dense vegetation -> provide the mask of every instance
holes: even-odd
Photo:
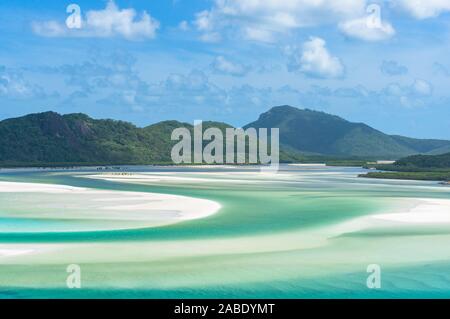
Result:
[[[390,179],[413,180],[438,181],[443,181],[447,182],[450,181],[450,171],[448,172],[371,172],[360,177],[364,177],[371,178]]]
[[[429,180],[450,181],[450,153],[432,156],[428,155],[418,155],[406,157],[397,161],[391,165],[372,165],[372,167],[379,170],[390,171],[388,172],[373,172],[361,176],[365,177],[376,178],[399,179]]]
[[[450,169],[450,152],[445,154],[437,155],[433,156],[427,155],[418,155],[412,156],[398,160],[394,165],[395,166],[417,168],[423,168],[427,169],[431,168],[436,169]]]
[[[139,128],[127,122],[110,120],[95,120],[83,114],[60,115],[53,112],[47,112],[14,119],[10,119],[0,122],[0,163],[3,167],[26,166],[67,166],[90,165],[151,164],[172,164],[171,155],[171,150],[176,141],[171,141],[172,131],[177,128],[184,127],[190,130],[193,137],[193,125],[174,121],[165,121],[143,128]],[[295,162],[301,160],[301,156],[294,152],[281,150],[280,155],[282,160],[286,162]],[[213,127],[221,129],[225,137],[225,129],[232,126],[218,122],[203,122],[203,130]],[[205,140],[204,145],[208,144]]]
[[[280,142],[285,146],[308,155],[317,155],[366,158],[379,159],[397,159],[405,156],[422,153],[432,153],[450,146],[450,141],[413,139],[399,136],[390,136],[361,123],[353,123],[332,115],[307,109],[303,110],[288,106],[278,106],[261,115],[258,120],[247,125],[247,127],[278,127],[280,131]]]
[[[167,125],[149,127],[141,129],[129,123],[110,120],[94,120],[83,114],[60,115],[52,112],[33,114],[20,118],[7,120],[0,122],[0,163],[7,164],[69,163],[87,163],[132,164],[167,161],[167,149],[171,147],[165,135],[165,130],[169,130],[170,126],[177,126],[178,123],[167,123]]]
[[[174,121],[165,121],[142,128],[126,122],[111,120],[97,120],[83,114],[62,115],[52,112],[46,112],[0,121],[0,165],[4,167],[9,166],[55,166],[88,165],[151,164],[171,164],[170,151],[176,142],[171,140],[171,133],[175,128],[186,127],[192,132],[193,125]],[[244,127],[267,128],[280,128],[280,139],[281,143],[280,158],[281,162],[325,162],[336,165],[362,165],[367,159],[379,159],[398,158],[402,155],[416,154],[422,152],[433,152],[450,146],[450,141],[428,140],[419,140],[386,135],[364,124],[352,123],[333,115],[309,110],[302,110],[287,106],[273,108],[260,116],[259,120]],[[204,122],[202,128],[217,127],[223,131],[231,125],[217,122]]]

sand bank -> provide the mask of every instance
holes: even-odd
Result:
[[[450,200],[444,199],[436,199],[417,198],[413,199],[417,204],[413,207],[403,212],[384,214],[373,215],[372,218],[383,220],[405,223],[430,224],[435,224],[450,223]]]
[[[216,213],[221,207],[219,203],[208,200],[182,196],[152,193],[120,191],[100,190],[59,185],[26,183],[0,182],[0,196],[4,197],[0,203],[0,216],[5,218],[18,218],[25,220],[55,221],[69,225],[69,221],[74,221],[73,231],[77,231],[81,220],[88,230],[97,230],[159,226],[171,224],[182,221],[208,217]],[[12,200],[22,202],[19,209],[9,210]],[[42,231],[49,231],[48,225],[43,225]],[[54,226],[54,231],[59,231],[58,227]],[[23,196],[27,200],[21,200]],[[4,196],[10,194],[15,196]]]

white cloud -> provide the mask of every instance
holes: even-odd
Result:
[[[445,12],[450,11],[450,0],[390,0],[394,5],[399,7],[408,12],[416,18],[421,19],[436,17]]]
[[[73,36],[76,37],[109,37],[120,36],[127,39],[150,39],[155,37],[156,31],[160,25],[158,21],[153,18],[144,10],[139,17],[135,9],[119,9],[115,2],[111,0],[107,3],[105,10],[94,10],[88,11],[82,21],[82,27],[79,29],[69,29],[65,24],[54,21],[32,22],[32,28],[35,34],[42,36],[51,37]]]
[[[391,105],[393,101],[398,101],[402,106],[407,107],[421,107],[425,106],[430,97],[433,95],[433,87],[430,83],[425,80],[420,79],[416,79],[411,85],[404,86],[397,83],[391,83],[383,90],[382,95],[387,99],[391,101]]]
[[[184,31],[188,31],[190,28],[189,23],[186,21],[184,20],[180,22],[178,26],[180,30]]]
[[[211,30],[213,26],[213,14],[210,12],[206,10],[203,11],[196,14],[196,19],[194,22],[198,30],[204,31],[207,30]]]
[[[426,97],[432,95],[433,91],[432,85],[428,82],[424,80],[420,79],[416,79],[411,85],[407,86],[403,86],[397,83],[393,83],[388,85],[385,92],[389,95],[399,96],[420,97]]]
[[[412,87],[413,88],[413,92],[415,95],[424,96],[429,96],[432,94],[433,90],[433,89],[432,85],[428,82],[424,80],[418,79],[416,79]]]
[[[219,33],[215,32],[210,32],[212,33],[205,33],[200,36],[200,40],[204,42],[215,43],[220,41],[221,39],[221,37]]]
[[[33,32],[38,35],[42,36],[51,37],[55,37],[64,36],[67,32],[68,30],[66,26],[56,21],[44,21],[42,22],[33,22],[32,25]]]
[[[119,52],[104,54],[100,52],[96,52],[94,56],[89,60],[82,63],[74,64],[67,64],[55,67],[43,67],[36,70],[49,75],[61,76],[61,82],[65,83],[68,88],[76,88],[76,91],[83,92],[85,97],[92,96],[101,95],[111,91],[117,92],[123,102],[129,102],[133,100],[138,100],[140,96],[148,94],[149,86],[140,76],[138,70],[134,57],[124,52]]]
[[[326,46],[326,42],[322,39],[317,37],[311,37],[310,40],[304,43],[301,50],[289,48],[287,52],[289,56],[288,69],[290,71],[298,71],[308,76],[319,78],[338,78],[343,76],[345,69],[340,59],[331,55]]]
[[[271,43],[275,42],[275,38],[273,32],[264,29],[252,27],[245,27],[243,31],[244,37],[250,40],[252,40],[262,42]]]
[[[226,15],[235,17],[244,16],[250,17],[255,16],[261,22],[270,22],[271,25],[277,27],[293,27],[317,25],[318,23],[334,21],[344,18],[350,17],[364,10],[365,4],[365,0],[345,0],[341,1],[327,0],[288,0],[284,1],[274,0],[216,0],[216,6],[217,10]]]
[[[395,35],[395,31],[391,24],[385,21],[381,21],[376,25],[371,25],[368,20],[368,16],[347,21],[339,24],[339,29],[345,34],[351,37],[359,38],[359,39],[367,41],[378,41],[387,39]]]
[[[251,69],[247,66],[245,66],[239,63],[236,63],[229,60],[222,56],[218,56],[211,65],[211,66],[216,73],[229,74],[227,75],[238,76],[243,76],[248,73],[248,71]]]
[[[0,65],[0,97],[15,98],[44,98],[48,96],[41,87],[37,85],[31,83],[25,79],[22,73],[12,70]]]
[[[391,76],[396,76],[403,75],[407,74],[409,70],[408,69],[407,67],[402,65],[395,61],[383,61],[380,67],[381,72],[386,75]]]
[[[215,0],[213,7],[209,10],[203,11],[198,13],[194,22],[199,32],[209,32],[214,31],[219,32],[226,28],[230,28],[236,32],[242,37],[247,39],[265,42],[273,42],[277,34],[289,31],[293,29],[332,23],[337,23],[360,17],[365,13],[366,0],[344,0],[340,1],[328,0]]]
[[[213,43],[221,40],[221,36],[218,32],[214,31],[214,16],[212,12],[205,10],[204,11],[197,13],[195,21],[193,23],[197,30],[201,31],[202,33],[199,39],[204,42],[209,42]]]

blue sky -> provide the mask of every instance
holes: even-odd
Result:
[[[0,2],[0,119],[49,110],[64,113],[84,112],[96,118],[112,118],[126,120],[142,126],[168,119],[192,122],[196,119],[222,121],[238,126],[254,120],[272,106],[285,104],[329,112],[357,122],[364,122],[387,133],[426,138],[450,138],[450,0],[387,0],[381,1],[349,0],[338,1],[326,0],[153,0],[79,1],[73,2],[42,0],[35,1]],[[71,2],[79,6],[81,26],[73,29],[73,15],[65,10]]]

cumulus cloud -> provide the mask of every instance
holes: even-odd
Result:
[[[417,97],[426,97],[432,95],[433,89],[432,85],[428,82],[424,80],[420,79],[416,79],[411,85],[407,86],[403,86],[397,83],[395,83],[388,85],[385,91],[388,95],[398,96]]]
[[[242,76],[246,75],[249,71],[251,67],[235,62],[231,61],[222,56],[217,56],[211,65],[213,71],[217,73],[230,75],[235,76]]]
[[[203,72],[199,70],[193,70],[187,74],[175,73],[171,74],[165,79],[159,82],[151,83],[144,82],[143,85],[135,86],[122,86],[122,89],[105,90],[97,102],[103,105],[121,107],[125,106],[129,107],[134,111],[143,111],[151,107],[162,107],[166,109],[172,109],[185,110],[195,106],[202,106],[219,107],[224,105],[226,100],[226,91],[220,88],[210,81],[207,75]]]
[[[178,74],[170,74],[167,78],[161,85],[163,87],[170,90],[187,91],[193,91],[198,92],[207,91],[212,89],[215,90],[215,86],[211,85],[208,78],[204,72],[197,70],[192,70],[188,75]]]
[[[419,19],[425,19],[429,18],[436,17],[445,12],[450,12],[450,1],[446,0],[390,0],[395,5],[406,11],[416,18]]]
[[[36,21],[32,23],[32,30],[38,35],[48,37],[62,37],[66,36],[81,37],[110,37],[119,36],[129,40],[144,39],[151,39],[156,36],[156,32],[160,25],[158,21],[153,18],[144,10],[139,17],[135,10],[131,8],[127,9],[121,9],[111,0],[107,4],[105,9],[101,10],[89,10],[81,22],[81,28],[69,28],[64,24],[57,21]]]
[[[146,103],[146,99],[151,98],[150,85],[140,75],[136,60],[133,56],[126,52],[120,51],[104,54],[100,51],[92,52],[92,57],[88,60],[72,64],[65,64],[58,66],[50,66],[34,68],[32,71],[58,77],[59,81],[67,86],[67,90],[76,90],[61,101],[61,105],[68,106],[66,105],[74,106],[78,103],[95,100],[117,106],[128,107],[134,110],[139,110]]]
[[[216,42],[220,41],[221,37],[219,33],[214,30],[215,28],[214,14],[209,11],[205,10],[196,14],[196,18],[193,23],[197,30],[201,31],[201,35],[199,39],[204,42]]]
[[[264,28],[254,27],[245,27],[243,30],[243,34],[246,39],[260,42],[271,43],[275,42],[275,36],[273,32],[265,29]]]
[[[339,111],[348,110],[352,109],[358,112],[363,112],[366,114],[371,114],[370,117],[375,116],[381,111],[385,114],[399,114],[399,108],[418,108],[425,107],[442,103],[438,97],[433,98],[433,86],[428,82],[422,79],[417,79],[406,85],[398,83],[391,83],[384,87],[378,90],[372,90],[363,86],[359,85],[352,87],[343,87],[333,88],[313,85],[307,90],[296,91],[302,105],[317,109],[328,108],[330,112]]]
[[[428,96],[432,95],[433,89],[432,85],[428,82],[424,80],[418,79],[417,78],[412,86],[412,91],[414,95],[419,96]]]
[[[56,21],[46,21],[38,22],[34,21],[36,22],[32,22],[32,29],[34,33],[41,36],[50,37],[58,37],[63,36],[67,34],[68,30],[66,26]]]
[[[117,52],[106,55],[98,55],[89,60],[75,64],[65,64],[60,66],[40,68],[40,71],[52,74],[59,74],[64,76],[67,85],[75,87],[87,93],[93,92],[96,89],[104,89],[108,88],[125,90],[142,88],[146,86],[145,82],[140,78],[136,69],[136,61],[133,56],[125,52]]]
[[[395,76],[404,75],[408,73],[408,68],[402,65],[395,61],[383,61],[380,67],[381,72],[386,75],[391,76]]]
[[[426,105],[426,103],[433,94],[433,87],[430,83],[425,80],[421,79],[417,79],[410,85],[403,86],[397,83],[391,83],[383,90],[382,94],[384,98],[390,101],[390,103],[394,103],[391,101],[398,101],[402,106],[407,107],[421,107]]]
[[[43,88],[26,80],[22,73],[18,71],[9,69],[4,66],[0,66],[0,97],[13,98],[23,99],[28,98],[43,98],[48,97]]]
[[[205,10],[196,14],[196,18],[194,22],[194,23],[199,30],[204,31],[211,30],[213,27],[213,16],[212,12]]]
[[[326,46],[325,40],[317,37],[311,37],[309,41],[305,42],[300,50],[297,48],[287,48],[287,53],[289,57],[288,66],[288,71],[298,71],[308,76],[318,78],[338,78],[344,76],[345,69],[340,59],[331,55]]]
[[[340,22],[362,16],[365,12],[366,0],[347,0],[343,1],[325,0],[291,0],[287,1],[269,0],[264,1],[260,0],[215,0],[212,8],[198,13],[193,23],[201,33],[221,32],[226,28],[236,32],[242,37],[251,40],[266,42],[272,42],[276,39],[276,35],[293,29]]]
[[[204,72],[195,69],[187,74],[173,73],[161,81],[150,82],[141,76],[141,70],[135,57],[126,52],[103,53],[99,51],[94,51],[90,59],[77,63],[57,66],[35,67],[31,71],[41,74],[54,76],[62,84],[66,85],[65,92],[71,91],[73,93],[66,93],[60,103],[61,106],[83,106],[87,104],[92,104],[139,112],[151,109],[173,109],[185,111],[194,106],[208,107],[220,109],[227,103],[227,90],[221,88],[212,82]]]
[[[368,6],[366,10],[368,15],[366,16],[346,21],[339,24],[339,28],[342,32],[348,36],[358,38],[362,40],[369,41],[378,41],[387,39],[395,35],[395,31],[392,25],[388,22],[382,20],[381,15],[381,6],[373,4]]]

